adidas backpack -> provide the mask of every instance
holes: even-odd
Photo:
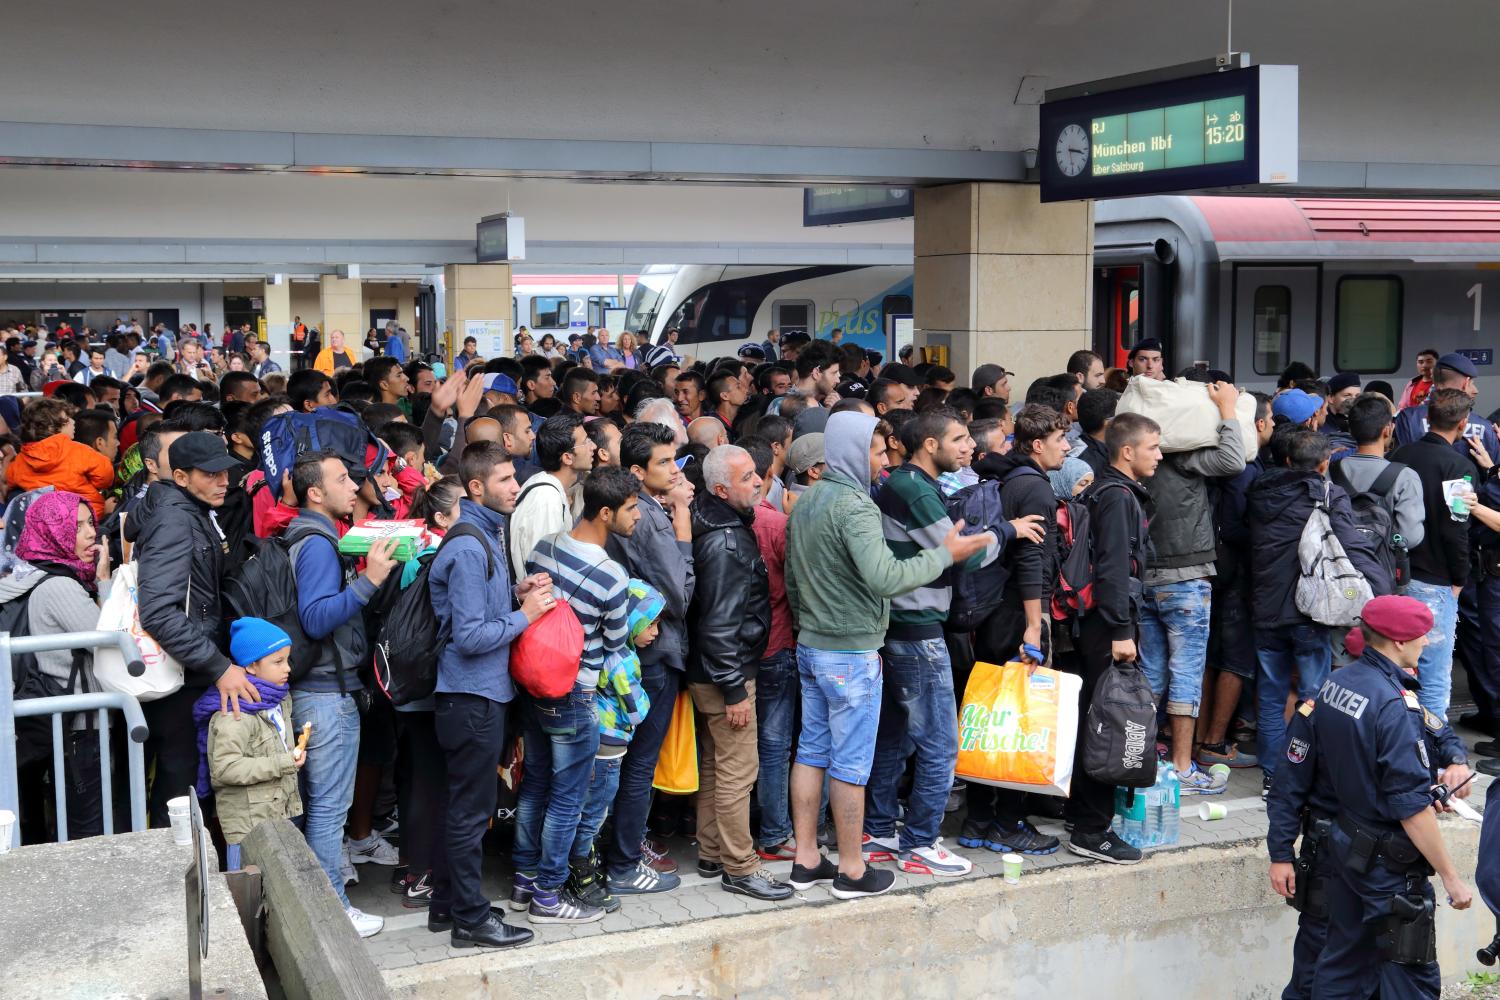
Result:
[[[1157,712],[1149,681],[1138,662],[1117,662],[1105,670],[1096,682],[1085,722],[1086,727],[1082,747],[1082,762],[1085,773],[1098,782],[1128,788],[1148,788],[1155,783],[1157,774],[1155,744]]]

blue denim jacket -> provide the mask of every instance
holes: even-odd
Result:
[[[509,673],[509,645],[529,624],[524,613],[515,609],[503,540],[504,516],[466,498],[460,501],[460,522],[472,524],[486,536],[486,544],[469,537],[456,538],[436,556],[429,573],[430,598],[439,623],[439,634],[449,639],[438,660],[437,693],[473,693],[504,704],[515,698],[515,688]],[[489,559],[479,546],[489,544]],[[485,577],[492,563],[493,574]]]

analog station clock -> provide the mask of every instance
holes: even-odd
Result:
[[[1090,152],[1090,142],[1088,134],[1080,124],[1069,124],[1059,132],[1055,151],[1057,165],[1062,174],[1069,177],[1075,177],[1082,173],[1088,164]]]

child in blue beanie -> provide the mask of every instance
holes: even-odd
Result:
[[[296,776],[305,761],[305,753],[291,729],[292,705],[289,689],[291,642],[289,636],[276,625],[259,618],[242,618],[232,623],[230,631],[231,662],[242,665],[260,697],[254,702],[240,701],[239,713],[221,711],[218,689],[210,687],[193,707],[200,749],[199,797],[206,797],[211,784],[224,837],[229,847],[227,870],[239,869],[239,844],[254,827],[267,820],[297,817],[302,811]]]

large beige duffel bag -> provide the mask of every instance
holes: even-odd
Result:
[[[1161,448],[1164,453],[1185,452],[1213,446],[1217,443],[1218,407],[1209,399],[1206,384],[1180,378],[1173,381],[1160,381],[1139,376],[1131,378],[1118,403],[1117,413],[1135,413],[1150,417],[1162,426]],[[1236,405],[1236,419],[1240,425],[1247,461],[1255,458],[1258,442],[1255,421],[1256,402],[1249,392],[1241,390]]]

